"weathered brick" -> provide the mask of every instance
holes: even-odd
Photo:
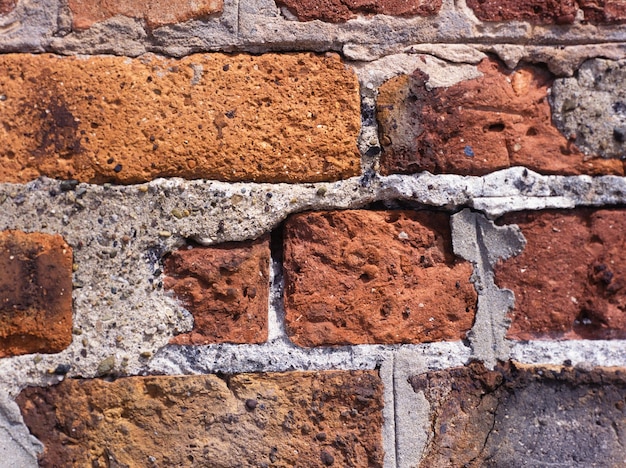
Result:
[[[477,296],[470,279],[472,269],[469,263],[456,258],[452,252],[449,217],[443,213],[406,211],[372,211],[359,210],[307,213],[290,217],[285,226],[285,299],[287,332],[294,343],[303,346],[314,346],[371,343],[412,343],[462,339],[473,323]]]
[[[288,8],[301,21],[319,20],[337,23],[345,22],[359,14],[367,15],[382,14],[396,16],[430,16],[438,13],[442,4],[442,0],[372,0],[368,1],[356,0],[276,0],[277,4]]]
[[[64,241],[61,236],[38,233],[26,233],[18,231],[2,231],[0,235],[0,357],[31,353],[55,353],[64,349],[72,342],[72,250]]]
[[[192,332],[176,336],[172,340],[172,344],[202,344],[227,342],[236,343],[261,343],[267,340],[267,322],[269,287],[269,261],[270,257],[269,238],[266,236],[258,240],[236,243],[227,243],[212,247],[183,248],[172,253],[165,261],[165,289],[173,291],[195,318]]]
[[[626,457],[624,438],[626,427],[625,395],[626,389],[626,369],[599,368],[590,370],[568,367],[536,367],[509,362],[491,372],[475,362],[464,368],[456,368],[426,373],[409,379],[416,392],[423,392],[431,406],[431,435],[419,467],[461,466],[470,467],[573,466],[622,466]]]
[[[383,150],[380,169],[384,173],[412,173],[422,171],[479,175],[511,166],[525,166],[536,171],[553,174],[624,174],[623,163],[618,159],[604,159],[596,155],[585,155],[553,125],[547,92],[553,81],[552,75],[543,68],[532,66],[522,66],[512,71],[496,60],[486,59],[477,66],[484,76],[471,80],[467,80],[446,88],[430,88],[428,75],[418,70],[411,75],[399,76],[383,84],[380,89],[377,114],[380,125]]]
[[[72,27],[76,30],[87,29],[95,23],[103,21],[118,15],[145,20],[146,25],[151,29],[165,25],[178,23],[223,11],[223,0],[180,0],[173,2],[162,2],[158,0],[126,0],[111,2],[106,2],[94,0],[68,0],[68,5],[72,15]]]
[[[7,54],[0,57],[0,89],[4,97],[0,104],[3,125],[0,130],[0,181],[22,182],[43,176],[99,183],[104,182],[135,183],[167,176],[243,181],[294,182],[332,180],[359,175],[360,159],[356,144],[361,121],[357,78],[337,57],[306,54],[227,55],[223,54],[194,55],[178,60],[147,55],[137,59],[103,56],[87,58]]]
[[[46,445],[39,466],[203,466],[222,467],[245,466],[328,466],[381,467],[383,454],[381,443],[382,409],[382,382],[375,371],[332,371],[319,373],[243,374],[219,378],[215,375],[140,377],[121,378],[115,381],[68,379],[53,388],[26,388],[17,398],[28,428]]]
[[[0,0],[0,15],[5,15],[10,12],[13,11],[18,1],[14,0]]]
[[[527,241],[527,245],[522,253],[496,265],[495,274],[497,286],[512,289],[515,294],[515,306],[512,316],[512,323],[508,333],[508,338],[525,340],[536,338],[597,339],[626,338],[626,229],[626,210],[600,210],[578,209],[571,211],[553,211],[517,213],[504,216],[499,222],[508,224],[513,223],[518,225]]]
[[[585,20],[596,24],[620,24],[626,22],[626,3],[622,0],[577,0],[584,13]]]
[[[478,19],[485,21],[499,21],[522,20],[531,22],[537,24],[566,24],[574,22],[576,14],[576,5],[575,0],[467,0],[467,4],[474,12]]]

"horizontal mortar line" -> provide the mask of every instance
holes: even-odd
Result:
[[[526,364],[538,365],[545,364],[562,364],[568,359],[572,365],[584,365],[614,367],[626,367],[626,339],[598,340],[570,339],[561,341],[541,340],[519,341],[508,341],[511,346],[510,359]]]

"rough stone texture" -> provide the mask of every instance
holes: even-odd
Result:
[[[46,446],[39,466],[207,466],[222,467],[245,466],[312,466],[381,467],[383,455],[381,443],[382,409],[382,383],[376,371],[267,374],[243,374],[220,378],[214,375],[175,377],[136,377],[119,379],[114,382],[68,379],[53,388],[26,388],[17,398],[28,427]]]
[[[622,466],[626,457],[626,401],[624,397],[626,389],[626,370],[605,368],[586,370],[570,367],[535,367],[509,363],[490,371],[477,361],[466,367],[430,372],[412,377],[411,382],[416,392],[423,392],[431,405],[431,438],[419,467],[493,467],[556,466],[580,467],[595,466]]]
[[[576,4],[574,0],[467,0],[467,4],[474,12],[478,19],[485,21],[502,21],[521,20],[528,21],[535,24],[566,24],[574,22],[576,15]]]
[[[604,157],[626,159],[626,85],[626,60],[617,61],[598,59],[586,61],[578,70],[574,77],[555,80],[552,90],[551,102],[553,110],[553,122],[564,134],[573,136],[573,142],[587,155],[599,154]]]
[[[477,297],[473,286],[469,281],[472,271],[470,264],[456,258],[452,252],[449,217],[443,213],[403,211],[336,211],[300,214],[288,219],[285,229],[285,299],[287,332],[294,343],[303,346],[313,346],[370,343],[412,343],[462,339],[473,323]]]
[[[68,0],[68,5],[72,15],[72,28],[78,30],[90,28],[95,23],[120,15],[144,20],[148,28],[152,29],[168,24],[181,23],[191,19],[203,17],[223,11],[223,0],[180,0],[173,2],[162,2],[158,0],[129,0],[110,2],[105,2],[94,0]]]
[[[597,24],[620,24],[626,22],[626,3],[622,0],[577,0],[584,13],[585,20]]]
[[[585,155],[552,124],[547,92],[553,81],[551,74],[544,69],[533,66],[523,66],[511,71],[495,60],[485,59],[478,66],[484,77],[465,81],[446,88],[433,88],[429,81],[429,76],[418,70],[409,75],[403,75],[390,80],[381,86],[377,111],[383,149],[381,160],[381,171],[386,174],[426,171],[433,173],[454,173],[479,175],[510,166],[521,165],[540,172],[558,174],[624,174],[622,161],[601,159],[594,155]]]
[[[5,15],[10,12],[14,9],[17,3],[17,0],[0,0],[0,15]]]
[[[56,353],[67,347],[72,339],[72,250],[61,237],[38,233],[29,234],[18,231],[1,231],[0,236],[0,357],[39,352],[44,353]]]
[[[573,211],[528,212],[506,215],[498,222],[519,225],[527,242],[526,248],[519,256],[511,258],[497,265],[495,271],[497,285],[513,290],[515,294],[515,305],[508,337],[514,339],[552,338],[577,339],[626,339],[626,245],[626,210],[598,210],[578,209]]]
[[[194,55],[178,60],[147,56],[137,59],[118,57],[64,58],[48,55],[9,55],[0,56],[0,88],[4,97],[0,102],[3,124],[0,128],[0,181],[23,182],[44,175],[57,178],[96,182],[136,183],[162,176],[212,179],[280,182],[335,180],[360,173],[356,141],[360,125],[358,86],[356,78],[335,55],[323,57],[310,54],[222,55]]]
[[[227,342],[234,343],[261,343],[267,339],[267,328],[269,285],[269,263],[270,259],[269,238],[265,236],[255,242],[228,243],[213,247],[182,248],[173,252],[165,262],[164,289],[173,291],[194,316],[194,326],[191,332],[174,337],[171,342],[175,344],[202,344]]]
[[[376,14],[381,14],[397,16],[430,16],[438,13],[442,4],[442,0],[372,0],[368,1],[360,0],[325,0],[321,1],[315,0],[276,0],[278,5],[287,7],[300,21],[320,20],[337,23],[344,22],[356,17],[357,14],[371,15]]]

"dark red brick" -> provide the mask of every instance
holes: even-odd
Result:
[[[260,343],[266,341],[269,286],[269,261],[270,257],[269,240],[267,236],[258,240],[236,243],[227,243],[212,247],[182,248],[172,253],[165,262],[165,289],[173,291],[195,318],[192,332],[179,335],[172,339],[172,344],[245,343]]]
[[[478,19],[485,21],[501,21],[522,20],[537,24],[566,24],[574,22],[576,14],[576,5],[575,0],[467,0],[467,4],[474,12]]]
[[[525,340],[539,338],[574,339],[599,339],[626,338],[626,219],[626,210],[602,210],[579,209],[571,211],[556,211],[528,212],[506,215],[501,219],[501,223],[518,225],[527,241],[527,245],[521,254],[498,264],[495,269],[497,286],[512,289],[515,294],[515,307],[512,314],[512,323],[508,333],[508,338]]]
[[[446,214],[422,211],[374,211],[357,210],[307,213],[294,216],[287,221],[285,231],[285,300],[287,332],[294,343],[303,346],[315,346],[372,343],[413,343],[463,339],[473,322],[477,298],[473,285],[469,282],[472,271],[470,264],[455,257],[452,251],[449,218]]]
[[[9,13],[15,9],[17,2],[17,0],[0,0],[0,15],[5,15]]]
[[[626,23],[626,3],[622,0],[577,0],[584,13],[585,20],[596,24],[621,24]]]
[[[26,233],[18,231],[2,231],[0,238],[0,357],[31,353],[54,353],[62,351],[72,342],[72,250],[59,235],[51,235],[40,233]]]

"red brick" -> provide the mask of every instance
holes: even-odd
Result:
[[[521,20],[528,21],[535,24],[566,24],[574,22],[576,14],[576,5],[575,0],[467,0],[467,4],[474,12],[478,19],[485,21],[500,21]]]
[[[13,11],[17,3],[17,0],[0,0],[0,15],[5,15]]]
[[[622,466],[626,455],[623,439],[626,424],[624,395],[626,390],[626,369],[599,368],[588,370],[569,367],[526,366],[515,363],[506,363],[490,371],[477,361],[463,368],[454,368],[426,373],[409,378],[415,392],[423,392],[430,405],[432,432],[419,467],[509,467],[532,466]]]
[[[162,2],[158,0],[117,0],[112,2],[93,0],[68,0],[68,5],[72,14],[72,27],[76,30],[88,29],[95,23],[104,21],[115,16],[120,15],[144,20],[149,29],[157,28],[164,25],[184,22],[191,19],[203,17],[223,11],[223,0],[181,0],[170,2]]]
[[[626,3],[622,0],[577,0],[584,13],[585,20],[596,24],[619,24],[626,23]]]
[[[30,234],[18,231],[2,231],[0,235],[0,319],[0,357],[31,353],[54,353],[62,351],[72,342],[72,250],[64,241],[61,236],[38,233]]]
[[[512,289],[515,294],[515,308],[512,314],[512,323],[508,333],[508,338],[525,340],[534,338],[596,339],[626,338],[626,229],[626,210],[599,210],[580,209],[572,211],[557,211],[529,212],[507,215],[501,219],[502,223],[519,225],[528,243],[522,253],[497,265],[495,275],[498,286]]]
[[[304,54],[231,55],[219,54],[192,55],[179,60],[148,55],[137,59],[108,56],[84,58],[43,55],[9,54],[0,56],[0,88],[5,99],[0,102],[3,124],[0,128],[0,181],[23,182],[45,175],[50,177],[96,183],[108,182],[135,183],[162,177],[205,178],[234,181],[296,182],[334,180],[360,174],[360,157],[356,143],[360,126],[360,101],[356,76],[335,56]]]
[[[392,79],[381,86],[378,102],[378,119],[380,124],[383,153],[381,157],[381,170],[384,174],[421,172],[479,175],[512,166],[525,166],[536,171],[552,174],[624,174],[623,163],[617,159],[604,159],[596,155],[586,156],[554,127],[547,93],[553,81],[553,76],[545,69],[533,66],[522,66],[513,71],[507,69],[498,61],[485,59],[478,65],[483,77],[461,82],[447,88],[430,88],[427,84],[429,76],[417,69],[411,76],[405,75]]]
[[[25,389],[17,398],[25,420],[32,433],[44,443],[45,450],[40,460],[41,467],[68,466],[213,466],[217,467],[250,466],[312,467],[325,466],[382,467],[383,452],[381,442],[382,412],[382,383],[376,371],[330,371],[317,373],[243,374],[219,378],[215,375],[138,377],[121,378],[115,381],[67,379],[55,387]]]
[[[372,343],[413,343],[463,339],[473,323],[477,298],[473,285],[469,281],[472,271],[470,264],[455,257],[452,252],[449,217],[443,213],[406,211],[371,211],[360,210],[307,213],[294,216],[287,221],[285,231],[285,299],[287,332],[294,343],[303,346],[315,346]]]
[[[306,21],[319,20],[336,23],[346,22],[350,19],[355,18],[357,14],[367,15],[382,14],[396,16],[430,16],[438,13],[442,4],[442,0],[277,0],[277,5],[286,7],[297,16],[300,21]]]
[[[212,247],[183,248],[172,253],[165,262],[165,289],[173,291],[195,318],[192,332],[174,337],[171,342],[175,344],[242,343],[261,343],[267,340],[267,322],[269,287],[269,261],[270,257],[269,240],[266,236],[256,241],[233,243],[227,243]]]

